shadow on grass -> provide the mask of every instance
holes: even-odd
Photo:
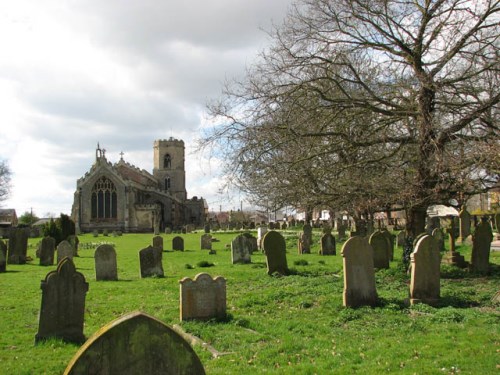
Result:
[[[500,279],[500,265],[490,263],[489,268],[489,272],[486,274],[479,273],[471,271],[468,269],[463,269],[455,266],[449,265],[442,265],[440,274],[442,279],[479,279],[487,277],[487,278]]]
[[[23,271],[12,270],[8,270],[8,269],[5,271],[1,273],[18,273]]]
[[[435,307],[438,308],[450,307],[459,308],[463,308],[476,307],[482,305],[477,301],[475,301],[462,296],[454,295],[446,295],[441,297],[438,303]]]

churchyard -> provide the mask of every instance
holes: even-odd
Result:
[[[186,234],[162,234],[164,251],[160,255],[153,253],[151,258],[160,257],[164,277],[141,277],[138,252],[153,244],[153,234],[124,234],[120,236],[95,237],[90,234],[81,235],[78,255],[73,258],[77,272],[83,275],[88,286],[85,302],[83,333],[87,339],[103,326],[127,313],[141,311],[170,326],[177,325],[185,332],[198,338],[193,346],[207,374],[298,373],[302,374],[355,373],[377,374],[387,372],[430,374],[482,374],[497,373],[500,366],[499,302],[491,301],[500,288],[500,251],[492,252],[490,257],[491,271],[488,277],[441,263],[440,270],[440,297],[434,307],[420,303],[410,305],[410,275],[404,272],[401,265],[402,247],[396,246],[388,269],[375,270],[375,285],[378,298],[374,307],[345,308],[343,304],[344,275],[341,248],[344,243],[337,240],[336,255],[320,255],[320,231],[314,229],[310,243],[298,243],[299,231],[279,231],[285,238],[288,275],[268,275],[265,255],[259,250],[252,252],[250,262],[240,254],[231,254],[231,244],[240,232],[212,232],[211,250],[202,250],[201,232]],[[35,253],[39,239],[29,239],[28,257],[32,258],[25,264],[7,264],[7,272],[0,274],[0,374],[61,374],[80,346],[53,339],[34,343],[38,331],[42,292],[40,286],[48,273],[57,269],[56,265],[42,266]],[[204,321],[180,319],[180,280],[186,278],[190,284],[198,273],[207,273],[212,277],[221,276],[225,279],[226,301],[226,317]],[[97,281],[94,259],[95,247],[101,241],[113,246],[116,252],[117,281],[113,281],[114,274]],[[471,257],[471,246],[457,244],[456,249],[469,262]],[[178,235],[184,239],[184,251],[173,251],[172,239]]]

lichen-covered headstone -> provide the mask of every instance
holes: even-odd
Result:
[[[435,305],[439,301],[440,295],[440,254],[438,245],[433,236],[427,234],[419,238],[416,244],[415,249],[411,255],[411,272],[410,295],[410,303],[413,304],[422,302],[431,305]]]
[[[471,263],[470,267],[472,271],[483,274],[487,274],[489,271],[489,259],[491,247],[491,243],[493,239],[493,233],[490,224],[483,218],[480,223],[476,226],[475,231],[472,237],[472,248]]]
[[[251,263],[252,244],[249,238],[241,234],[234,238],[231,243],[231,254],[232,264],[243,263]]]
[[[152,242],[152,246],[157,248],[161,250],[162,251],[164,250],[164,246],[163,237],[157,235],[153,237]]]
[[[9,238],[8,247],[8,264],[25,264],[26,262],[27,251],[28,241],[28,231],[23,228],[16,228],[11,230]]]
[[[186,277],[179,281],[180,285],[180,321],[192,319],[200,320],[219,319],[224,319],[226,316],[226,280],[220,276],[213,278],[207,273],[200,273],[195,276],[194,280]]]
[[[85,303],[85,299],[88,289],[88,285],[83,274],[76,272],[75,266],[70,258],[66,257],[59,262],[56,271],[49,272],[41,283],[42,294],[41,307],[39,318],[39,327],[38,332],[35,337],[35,342],[52,338],[58,338],[64,341],[82,344],[85,340],[83,330]]]
[[[267,273],[271,276],[274,272],[284,275],[288,275],[289,271],[287,264],[286,253],[286,243],[282,235],[275,231],[268,231],[264,236],[262,240],[263,250],[266,256],[267,268]]]
[[[343,258],[344,279],[343,304],[346,307],[357,307],[365,305],[374,306],[377,302],[377,295],[375,283],[375,275],[373,259],[373,250],[371,246],[365,238],[360,236],[355,236],[348,239],[344,244],[341,251]]]
[[[212,248],[212,237],[210,234],[204,233],[200,238],[200,246],[201,250],[211,250]]]
[[[106,244],[102,244],[97,247],[94,254],[95,264],[96,281],[114,281],[118,280],[117,271],[117,267],[116,252],[113,246]]]
[[[164,277],[164,272],[162,264],[162,251],[157,248],[150,246],[139,251],[140,265],[140,270],[141,278],[152,277]]]
[[[178,236],[177,236],[172,239],[172,249],[178,251],[184,251],[184,240],[182,237]]]
[[[130,374],[153,375],[175,374],[184,375],[198,374],[204,375],[205,373],[202,363],[192,348],[179,334],[159,320],[141,312],[133,312],[117,319],[100,328],[78,351],[67,366],[64,375],[112,374]]]
[[[57,246],[57,263],[58,263],[63,259],[67,257],[71,259],[72,261],[74,252],[73,249],[71,245],[68,241],[65,240],[60,242]]]
[[[330,233],[325,233],[321,238],[321,244],[320,255],[336,255],[336,244],[335,237]]]
[[[302,232],[299,236],[298,243],[298,253],[301,254],[310,253],[311,251],[312,237],[312,228],[309,224],[305,224],[303,227],[303,231]]]
[[[387,238],[381,231],[377,230],[370,235],[369,242],[373,250],[373,260],[374,268],[379,269],[385,269],[389,268],[389,263],[390,245]]]
[[[44,237],[41,241],[39,249],[40,249],[40,259],[39,264],[43,266],[52,266],[54,263],[55,241],[56,240],[52,237]]]
[[[7,256],[7,246],[5,243],[1,238],[0,241],[0,272],[6,272]]]

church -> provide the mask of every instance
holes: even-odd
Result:
[[[185,146],[182,140],[171,138],[167,140],[155,140],[153,146],[154,169],[152,174],[143,169],[142,170],[124,161],[122,152],[119,162],[113,164],[106,159],[105,150],[97,145],[94,163],[88,172],[78,180],[72,208],[72,217],[79,232],[90,232],[97,230],[132,232],[161,232],[166,228],[177,229],[189,224],[199,227],[204,225],[208,211],[207,204],[203,198],[194,197],[188,200],[185,183]]]

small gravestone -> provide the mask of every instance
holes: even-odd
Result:
[[[164,249],[163,237],[159,236],[160,235],[155,235],[152,240],[152,246],[157,248],[163,251]]]
[[[166,227],[165,230],[165,234],[167,234],[167,235],[172,233],[172,228],[168,227]]]
[[[406,234],[404,230],[403,230],[398,233],[396,241],[397,241],[397,246],[402,247],[404,246],[406,237]]]
[[[389,258],[389,261],[392,261],[394,258],[394,236],[385,228],[381,230],[381,232],[386,238],[388,242],[389,246],[389,250],[388,254]]]
[[[7,246],[5,243],[1,238],[0,241],[0,272],[6,272],[7,256]]]
[[[491,247],[491,243],[493,239],[493,233],[490,224],[483,218],[480,223],[476,226],[475,231],[472,237],[473,242],[472,247],[471,263],[470,267],[472,271],[482,274],[487,274],[489,271],[489,259]]]
[[[140,265],[140,270],[141,278],[152,277],[164,277],[164,273],[162,263],[162,251],[157,248],[150,246],[139,251]]]
[[[337,222],[337,229],[339,240],[341,240],[345,238],[346,236],[346,227],[341,219],[338,219]]]
[[[83,343],[85,339],[83,332],[85,301],[86,294],[89,286],[82,273],[77,272],[71,259],[67,257],[59,262],[56,271],[49,272],[41,283],[42,294],[41,307],[39,318],[39,327],[38,332],[35,337],[35,342],[37,342],[51,338],[59,338],[66,342],[71,342],[79,344]]]
[[[74,252],[72,247],[70,243],[68,241],[64,240],[65,241],[60,242],[58,246],[57,247],[57,263],[58,263],[63,259],[66,257],[70,258],[72,261]]]
[[[66,368],[64,375],[113,374],[131,374],[152,375],[175,374],[205,374],[202,363],[192,348],[179,334],[159,320],[141,312],[133,312],[119,318],[100,328],[76,353]]]
[[[438,248],[440,252],[445,250],[445,237],[443,232],[441,228],[436,228],[432,231],[432,235],[436,241],[438,245]]]
[[[182,237],[178,236],[177,236],[172,239],[172,249],[178,251],[184,251],[184,240]]]
[[[275,272],[286,276],[289,272],[287,264],[286,253],[286,243],[282,235],[275,231],[270,231],[265,234],[262,240],[263,250],[266,256],[267,268],[267,272],[270,276]]]
[[[241,234],[234,238],[231,243],[231,254],[232,264],[241,263],[251,263],[252,244],[249,238]]]
[[[385,269],[389,268],[390,245],[387,238],[381,231],[377,230],[369,237],[369,243],[373,250],[373,260],[374,268],[379,269]]]
[[[263,238],[266,233],[268,232],[268,228],[265,226],[259,226],[257,230],[257,241],[259,249],[263,250],[262,241]]]
[[[251,254],[259,249],[258,248],[257,238],[255,237],[251,234],[247,232],[242,234],[244,236],[245,236],[250,243],[251,245],[251,250],[250,254]]]
[[[39,250],[40,248],[40,259],[39,264],[43,266],[52,266],[54,263],[55,241],[56,240],[52,237],[45,237],[41,240]]]
[[[204,233],[208,233],[206,234],[210,233],[211,229],[209,224],[206,224],[204,227]]]
[[[307,253],[308,255],[311,251],[312,237],[312,228],[309,224],[305,224],[303,227],[303,232],[300,234],[298,242],[298,252],[299,254],[303,254]]]
[[[467,237],[471,234],[471,216],[464,206],[460,212],[459,215],[459,231],[460,241],[463,242],[465,241]]]
[[[321,238],[321,244],[320,255],[336,255],[336,244],[335,237],[330,233],[325,233]]]
[[[94,254],[95,263],[96,281],[114,281],[118,280],[117,271],[117,267],[116,252],[113,246],[106,244],[102,244],[97,247]]]
[[[283,222],[281,225],[281,230],[286,230],[287,228],[288,227],[286,222]]]
[[[377,295],[375,283],[375,276],[373,260],[373,250],[366,238],[359,236],[355,236],[348,239],[344,244],[341,251],[343,258],[344,279],[343,304],[346,307],[356,307],[365,305],[374,306],[377,302]]]
[[[224,319],[226,316],[226,280],[220,276],[213,278],[206,273],[200,273],[195,276],[194,280],[186,277],[179,281],[180,285],[180,321],[192,319],[202,320],[217,319]]]
[[[7,260],[9,264],[25,264],[26,262],[28,241],[28,231],[23,228],[16,228],[11,230],[9,238],[8,247],[8,256]]]
[[[425,303],[431,305],[436,305],[440,297],[440,254],[438,245],[433,236],[425,235],[420,238],[416,244],[415,249],[411,255],[411,272],[410,295],[410,302],[412,305],[416,303]]]
[[[79,241],[78,237],[75,235],[69,235],[66,240],[69,242],[72,247],[73,251],[73,257],[78,257],[78,253]]]
[[[200,238],[200,244],[201,250],[211,250],[212,248],[212,236],[209,234],[204,233]]]

